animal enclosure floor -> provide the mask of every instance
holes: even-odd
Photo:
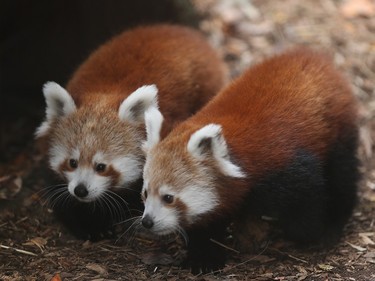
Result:
[[[285,241],[271,241],[256,253],[240,254],[228,250],[231,256],[229,262],[221,272],[196,276],[176,266],[166,265],[148,265],[143,262],[154,253],[152,244],[147,248],[129,247],[124,239],[103,241],[95,243],[73,239],[55,220],[47,207],[43,206],[37,192],[45,186],[43,176],[46,169],[42,151],[31,140],[32,131],[42,119],[44,109],[37,113],[23,112],[14,112],[13,122],[4,125],[2,136],[4,142],[13,144],[2,158],[7,160],[0,164],[0,199],[0,212],[0,280],[167,280],[330,280],[375,280],[375,163],[372,140],[375,134],[375,2],[370,0],[349,0],[345,1],[321,0],[286,0],[282,1],[260,0],[195,0],[196,7],[203,17],[200,27],[227,62],[233,78],[238,76],[243,70],[266,57],[289,47],[300,44],[327,51],[332,54],[338,67],[346,74],[360,103],[361,122],[359,155],[363,163],[361,168],[363,175],[359,190],[359,202],[339,244],[329,249],[299,249]],[[23,114],[29,114],[28,118],[19,118]]]

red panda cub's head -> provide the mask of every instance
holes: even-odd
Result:
[[[99,102],[94,102],[90,105],[85,105],[81,107],[77,107],[72,97],[64,88],[53,82],[49,82],[44,85],[43,91],[47,105],[46,110],[46,119],[36,131],[36,137],[48,136],[49,142],[49,163],[52,169],[64,178],[67,182],[67,188],[70,194],[82,202],[93,202],[112,188],[125,188],[142,177],[142,172],[144,161],[144,154],[141,148],[141,144],[145,137],[144,128],[144,112],[149,106],[157,107],[157,89],[155,85],[148,85],[140,87],[126,98],[121,104],[117,112]]]
[[[217,181],[220,175],[238,178],[246,177],[242,170],[229,159],[227,144],[222,134],[221,126],[216,124],[209,124],[194,131],[188,130],[177,130],[184,127],[184,123],[178,127],[160,143],[159,135],[163,118],[157,107],[150,107],[145,114],[145,119],[147,135],[147,140],[144,144],[144,148],[147,154],[143,175],[144,181],[142,192],[142,197],[145,205],[145,209],[142,218],[142,225],[158,235],[164,235],[199,225],[204,220],[220,208],[222,198],[217,186]]]

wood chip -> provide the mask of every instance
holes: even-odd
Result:
[[[365,245],[375,245],[375,242],[371,239],[368,237],[374,236],[374,233],[359,233],[359,235],[363,241]]]
[[[102,276],[107,276],[108,274],[108,273],[107,269],[103,266],[95,263],[90,263],[92,264],[88,264],[87,263],[86,268],[96,272]]]
[[[24,243],[23,244],[23,245],[32,246],[37,246],[43,254],[46,243],[47,245],[47,240],[44,238],[40,237],[36,237],[31,239],[28,242]]]
[[[356,250],[361,252],[366,251],[366,248],[364,248],[360,246],[355,245],[349,242],[345,242],[353,248],[356,249]]]
[[[318,267],[322,270],[326,271],[330,271],[334,269],[334,267],[330,265],[324,264],[318,264]]]

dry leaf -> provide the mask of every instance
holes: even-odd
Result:
[[[371,259],[375,258],[375,251],[372,251],[367,253],[363,256],[366,258],[370,258]]]
[[[356,250],[361,252],[366,251],[366,248],[363,248],[363,247],[352,244],[349,242],[345,242],[353,248],[356,249]]]
[[[30,246],[34,246],[34,245],[38,247],[41,251],[43,253],[45,247],[43,247],[47,244],[47,240],[44,238],[40,237],[36,237],[31,239],[27,242],[22,244],[25,245]]]
[[[270,272],[269,273],[265,273],[258,276],[261,277],[269,279],[273,278],[274,274]]]
[[[172,264],[174,260],[172,256],[165,253],[155,251],[151,252],[148,252],[140,256],[143,263],[150,265],[156,264],[167,265]]]
[[[371,159],[372,155],[373,140],[372,139],[371,135],[371,131],[369,127],[367,126],[365,126],[360,128],[359,137],[360,135],[360,142],[363,147],[366,159]]]
[[[9,176],[4,176],[0,178],[0,199],[12,199],[17,194],[18,194],[21,189],[22,185],[22,181],[21,177],[14,175],[7,175]]]
[[[50,281],[62,281],[61,277],[59,273],[56,274],[52,277]]]
[[[370,240],[369,236],[373,236],[375,234],[373,233],[359,233],[359,235],[362,239],[366,246],[367,245],[375,245],[375,243],[371,238]]]
[[[90,240],[86,240],[82,245],[83,248],[89,248],[92,244]]]
[[[93,263],[91,264],[86,265],[86,268],[96,272],[102,276],[107,276],[108,274],[108,272],[106,268],[101,265]]]
[[[373,264],[375,264],[375,251],[372,251],[368,252],[364,255],[363,256],[365,259],[366,257],[366,262]]]
[[[301,273],[303,274],[307,274],[307,270],[303,267],[298,265],[293,266]]]
[[[294,266],[298,271],[299,273],[296,275],[297,279],[295,280],[300,281],[301,281],[305,280],[308,276],[308,272],[307,271],[304,267],[296,265]]]
[[[371,202],[375,202],[375,194],[365,194],[363,197],[367,200]]]
[[[330,270],[334,269],[334,267],[330,265],[324,264],[318,264],[318,267],[323,270],[326,271],[332,271]]]
[[[343,3],[340,9],[342,14],[345,18],[354,18],[359,16],[363,16],[370,17],[375,15],[375,2],[371,0],[348,0]]]
[[[368,181],[366,184],[366,186],[372,190],[374,190],[375,192],[375,183],[371,181]]]

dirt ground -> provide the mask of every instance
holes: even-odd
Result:
[[[129,247],[124,239],[102,241],[94,243],[76,240],[56,222],[49,209],[43,205],[37,193],[45,184],[44,177],[46,166],[42,156],[43,152],[37,148],[32,140],[25,141],[36,124],[41,121],[43,112],[30,120],[17,122],[12,128],[8,128],[9,138],[17,134],[16,143],[9,152],[13,156],[0,165],[0,280],[193,280],[354,280],[375,280],[375,161],[372,157],[375,118],[375,2],[371,0],[307,0],[303,1],[293,0],[278,1],[264,0],[194,0],[196,7],[204,17],[200,24],[201,28],[229,65],[233,77],[238,76],[244,69],[268,56],[294,45],[301,44],[324,50],[332,54],[338,67],[346,74],[361,105],[361,144],[358,152],[362,162],[363,179],[360,184],[358,205],[339,244],[329,249],[298,249],[285,241],[270,241],[258,253],[248,254],[232,253],[229,262],[221,272],[195,276],[177,266],[165,265],[147,265],[147,256],[153,252],[154,243],[145,248]]]

